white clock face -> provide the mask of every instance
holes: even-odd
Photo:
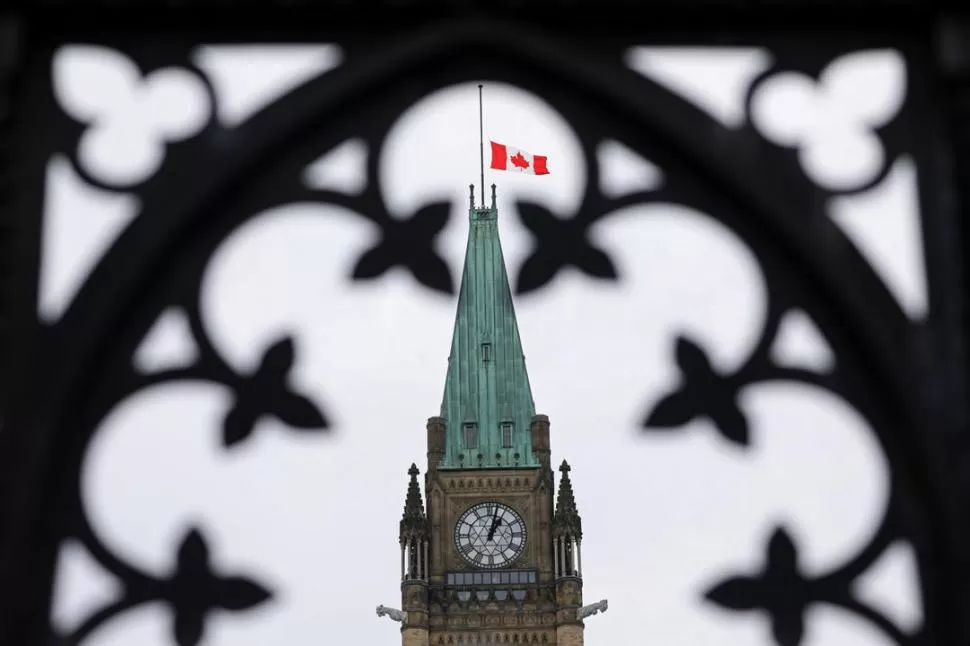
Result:
[[[483,502],[473,506],[463,513],[456,524],[454,540],[459,553],[467,561],[476,567],[489,568],[503,567],[518,558],[524,550],[526,542],[526,527],[520,515],[512,508],[504,504],[492,502]]]

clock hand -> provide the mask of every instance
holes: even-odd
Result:
[[[487,537],[487,541],[492,541],[497,528],[501,525],[502,521],[501,517],[495,517],[492,524]]]

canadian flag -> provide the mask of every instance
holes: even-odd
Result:
[[[549,174],[546,156],[532,154],[516,148],[490,141],[491,149],[491,168],[497,170],[506,170],[538,175]]]

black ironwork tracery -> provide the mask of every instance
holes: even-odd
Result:
[[[746,417],[737,400],[740,389],[759,380],[795,381],[827,389],[847,400],[872,423],[893,466],[891,506],[872,542],[837,571],[818,579],[807,579],[798,568],[796,543],[779,527],[766,547],[766,566],[760,575],[742,573],[712,585],[708,599],[730,609],[764,608],[771,615],[776,639],[780,646],[802,643],[804,609],[812,602],[834,603],[865,618],[898,644],[934,643],[959,634],[959,619],[951,614],[960,589],[953,542],[961,524],[953,515],[953,498],[938,475],[942,449],[927,429],[939,422],[910,383],[923,368],[913,358],[932,329],[910,323],[868,264],[825,216],[824,203],[834,194],[811,183],[798,168],[795,151],[770,145],[749,125],[729,133],[691,105],[616,62],[627,43],[593,44],[578,52],[522,28],[478,22],[442,24],[371,49],[365,41],[343,43],[348,57],[342,67],[295,90],[231,132],[212,119],[195,138],[170,146],[163,168],[135,189],[146,208],[102,259],[59,322],[31,330],[37,370],[18,392],[29,397],[10,406],[8,433],[31,430],[62,447],[62,451],[20,473],[27,485],[50,481],[30,505],[57,503],[65,515],[45,525],[35,511],[4,507],[4,520],[31,522],[11,538],[4,566],[30,536],[39,547],[9,579],[17,587],[31,570],[35,578],[26,597],[39,611],[58,539],[73,535],[126,585],[125,598],[95,614],[64,641],[70,644],[132,605],[152,599],[168,600],[176,610],[175,637],[179,646],[199,643],[208,609],[246,610],[272,594],[256,580],[224,578],[209,570],[204,532],[189,530],[179,549],[179,569],[168,582],[151,579],[112,556],[87,524],[76,486],[85,448],[101,419],[127,396],[164,380],[202,379],[229,385],[237,400],[222,428],[225,447],[247,440],[258,417],[273,414],[293,428],[326,428],[325,406],[291,390],[286,381],[296,350],[286,337],[266,349],[260,367],[251,374],[237,374],[211,346],[199,310],[201,274],[218,245],[246,220],[280,204],[311,201],[344,206],[381,227],[381,241],[359,257],[352,278],[375,280],[393,266],[404,266],[427,288],[451,293],[456,281],[431,244],[448,220],[448,203],[427,204],[406,220],[388,214],[376,175],[376,158],[393,119],[426,93],[462,80],[497,79],[523,86],[546,98],[575,127],[588,160],[603,138],[619,139],[657,163],[669,178],[660,189],[611,199],[598,191],[597,165],[588,163],[587,191],[574,217],[560,218],[538,203],[519,204],[521,219],[535,237],[536,248],[515,275],[519,293],[542,289],[563,266],[575,266],[593,279],[621,279],[608,252],[589,243],[588,228],[626,205],[675,202],[713,215],[733,229],[756,251],[768,283],[769,315],[759,343],[746,364],[734,374],[718,374],[698,343],[682,335],[673,348],[684,381],[643,417],[648,429],[680,427],[699,415],[711,418],[726,440],[744,447],[748,438]],[[850,596],[848,585],[900,537],[913,541],[919,554],[927,623],[918,635],[907,635],[885,617]],[[185,310],[201,354],[193,366],[147,377],[130,367],[134,349],[163,309],[175,305]],[[794,306],[810,312],[837,351],[836,369],[825,375],[774,365],[769,356],[783,314]],[[367,190],[357,197],[310,189],[298,182],[300,171],[320,153],[349,136],[359,136],[369,148]],[[42,107],[28,122],[48,132],[28,166],[34,173],[53,151],[69,155],[74,169],[91,185],[112,189],[85,172],[74,147],[83,127],[58,114],[39,65],[21,100]],[[886,148],[886,165],[860,192],[884,178],[891,161],[905,153],[933,159],[933,145],[910,136],[935,113],[917,73],[910,73],[911,87],[901,116],[876,133]],[[124,48],[146,71],[171,64],[191,70],[189,46],[151,44]],[[776,45],[772,50],[788,67],[813,76],[845,49],[835,45],[802,52]],[[921,196],[929,214],[938,206],[937,185],[923,178]],[[23,209],[26,214],[38,203],[36,179]],[[903,46],[913,66],[925,53]],[[369,103],[378,87],[383,94],[380,104]],[[22,282],[36,270],[17,269]],[[774,66],[761,81],[784,68]]]

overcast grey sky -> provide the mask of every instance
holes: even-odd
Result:
[[[169,571],[185,526],[198,522],[210,539],[215,567],[252,575],[279,593],[273,602],[252,612],[215,615],[205,646],[332,643],[397,644],[399,626],[375,615],[376,604],[400,607],[397,531],[411,461],[425,469],[425,419],[439,412],[455,305],[454,299],[426,290],[399,268],[372,282],[349,282],[352,264],[379,236],[363,217],[325,204],[293,204],[274,208],[235,231],[212,257],[202,285],[204,322],[226,360],[239,369],[251,368],[282,332],[295,336],[298,353],[293,382],[325,409],[336,427],[332,436],[288,432],[280,421],[265,418],[250,441],[227,452],[220,447],[219,426],[230,397],[222,387],[200,382],[170,384],[143,391],[125,401],[103,422],[84,464],[83,499],[96,531],[111,549],[150,573]],[[800,384],[771,382],[744,390],[742,404],[752,423],[752,447],[745,451],[727,443],[705,419],[694,422],[685,432],[643,436],[637,428],[646,411],[679,382],[672,351],[676,334],[688,334],[726,371],[742,365],[761,335],[767,299],[761,267],[744,242],[710,216],[672,203],[626,208],[596,225],[591,236],[614,260],[623,280],[612,284],[567,271],[539,293],[517,299],[518,315],[537,410],[551,416],[553,460],[569,459],[584,530],[585,599],[609,598],[610,611],[586,621],[587,644],[637,643],[688,646],[771,645],[770,626],[762,614],[729,613],[701,600],[702,593],[726,575],[760,569],[765,541],[779,522],[791,529],[807,572],[824,573],[854,555],[872,536],[888,502],[887,462],[864,419],[836,395]],[[189,137],[203,124],[207,108],[193,76],[174,70],[143,80],[122,55],[105,50],[66,48],[53,61],[59,98],[66,112],[93,124],[82,141],[82,161],[94,175],[115,182],[131,182],[154,173],[165,152],[159,141]],[[818,84],[790,75],[765,86],[752,119],[775,142],[800,146],[805,172],[830,188],[856,185],[873,177],[884,153],[869,129],[893,118],[905,87],[905,69],[894,52],[872,52],[838,61]],[[486,87],[486,136],[549,158],[548,177],[491,172],[485,181],[497,183],[503,248],[512,275],[532,247],[529,234],[518,221],[514,200],[527,197],[565,218],[573,217],[583,195],[586,164],[599,164],[604,191],[617,195],[662,185],[665,171],[616,141],[602,142],[595,158],[585,159],[572,127],[546,103],[522,88],[493,83]],[[427,97],[398,119],[379,163],[380,182],[391,213],[404,218],[431,200],[452,199],[454,212],[437,246],[458,277],[467,233],[467,186],[479,178],[475,80]],[[49,163],[40,315],[55,321],[92,264],[139,209],[135,197],[105,194],[84,184],[65,159],[55,155]],[[865,195],[832,201],[831,214],[866,254],[909,314],[918,319],[926,311],[912,161],[902,157],[884,182]],[[201,47],[195,60],[216,84],[221,122],[233,127],[283,91],[341,62],[338,49]],[[761,50],[697,51],[646,49],[631,51],[628,63],[679,92],[729,128],[744,124],[743,92],[771,58]],[[910,547],[901,542],[869,571],[858,593],[908,631],[922,622],[918,583]],[[117,592],[108,576],[77,545],[66,544],[58,571],[54,624],[66,632]],[[791,310],[772,350],[777,362],[823,372],[835,360],[825,340],[804,311]],[[86,646],[171,645],[168,609],[158,604],[131,611],[90,636]],[[165,312],[134,358],[144,372],[191,363],[196,348],[180,311]],[[350,138],[306,170],[305,182],[351,192],[363,187],[367,147]],[[813,609],[805,646],[889,644],[870,625],[833,607]]]

